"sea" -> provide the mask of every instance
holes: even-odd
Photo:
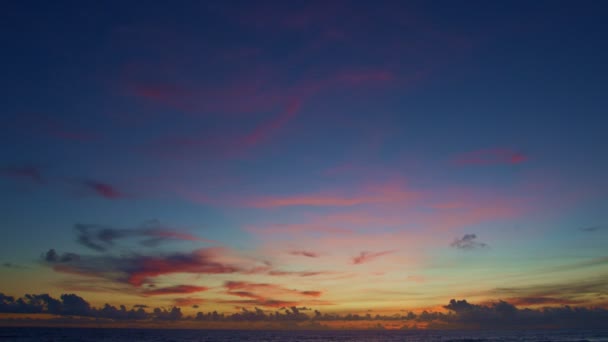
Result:
[[[462,342],[503,341],[600,341],[608,342],[608,330],[557,330],[535,331],[431,331],[383,330],[365,331],[358,330],[304,331],[262,331],[240,330],[179,330],[169,329],[165,330],[147,329],[43,328],[9,328],[1,327],[0,332],[0,341],[35,342],[120,342],[124,341],[159,342],[192,342],[215,341],[221,342],[236,341],[294,341],[339,341],[344,342],[375,341],[458,341]]]

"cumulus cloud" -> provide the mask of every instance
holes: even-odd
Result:
[[[470,250],[486,248],[489,246],[485,243],[476,241],[477,237],[476,234],[466,234],[461,238],[457,238],[449,245],[452,247],[463,250]]]
[[[0,293],[0,313],[46,313],[63,316],[91,317],[113,321],[196,321],[221,322],[304,322],[310,323],[336,321],[374,321],[379,324],[386,322],[399,322],[412,324],[423,323],[427,328],[472,329],[528,329],[551,328],[603,328],[608,317],[608,310],[601,308],[573,307],[568,306],[546,307],[537,309],[519,308],[508,302],[499,300],[486,304],[473,304],[465,300],[452,299],[444,308],[449,312],[425,311],[417,314],[410,311],[392,315],[347,313],[346,314],[326,313],[299,306],[294,302],[269,299],[264,302],[253,299],[246,300],[224,301],[235,305],[264,306],[276,311],[263,310],[257,307],[249,308],[241,306],[240,311],[234,313],[198,312],[193,316],[184,316],[179,307],[149,309],[143,305],[136,305],[128,310],[124,304],[118,307],[108,304],[98,308],[94,307],[83,298],[75,294],[62,294],[58,300],[46,294],[33,295],[27,294],[19,299]],[[179,298],[174,301],[181,306],[191,306],[196,309],[204,300],[196,298]],[[98,325],[104,321],[97,321]]]

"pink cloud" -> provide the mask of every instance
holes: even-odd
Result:
[[[507,149],[485,149],[470,152],[457,156],[454,161],[458,164],[462,165],[473,164],[481,165],[498,164],[519,164],[528,160],[528,157],[522,153]]]
[[[365,188],[357,194],[349,195],[325,193],[302,194],[287,196],[271,196],[254,199],[247,202],[249,206],[260,208],[269,208],[295,206],[326,206],[345,207],[366,204],[406,203],[419,198],[420,193],[404,189],[400,184],[387,184],[378,186],[373,185]]]
[[[365,252],[361,252],[359,256],[353,257],[352,262],[354,264],[361,264],[369,262],[381,256],[393,253],[395,252],[393,251],[370,252],[363,251]]]
[[[293,100],[287,107],[286,109],[273,119],[262,124],[255,128],[254,131],[242,138],[242,143],[248,146],[256,145],[265,140],[285,125],[289,121],[295,117],[301,106],[301,100]]]
[[[241,268],[223,263],[216,260],[217,256],[217,249],[201,249],[186,255],[174,258],[168,257],[146,257],[138,260],[137,268],[130,271],[128,282],[137,287],[141,286],[147,279],[167,274],[185,273],[206,274],[222,274],[240,272]]]
[[[285,295],[311,297],[319,297],[322,295],[322,291],[310,290],[303,291],[287,288],[276,284],[260,283],[253,283],[242,281],[229,281],[224,283],[224,286],[227,290],[227,294],[234,295],[234,296],[251,298],[263,300],[266,298]]]
[[[103,198],[110,199],[119,199],[127,197],[125,194],[114,187],[108,184],[95,181],[84,181],[84,185],[94,192],[97,195]]]
[[[231,81],[224,84],[185,86],[152,84],[128,81],[131,85],[127,87],[128,94],[146,101],[169,106],[180,110],[205,116],[224,115],[228,113],[239,113],[258,114],[271,112],[281,107],[285,108],[274,117],[260,123],[248,133],[231,134],[221,134],[217,137],[210,137],[205,134],[192,137],[172,137],[160,139],[153,145],[154,151],[160,151],[162,155],[172,157],[187,154],[200,154],[200,148],[216,151],[217,155],[230,156],[238,155],[246,149],[267,142],[297,116],[303,103],[310,101],[316,95],[334,88],[357,87],[386,82],[395,79],[393,73],[387,70],[361,70],[355,69],[336,72],[332,75],[319,79],[304,79],[294,84],[282,84],[276,81],[279,72],[270,68],[262,68],[262,70],[246,75],[227,76]]]

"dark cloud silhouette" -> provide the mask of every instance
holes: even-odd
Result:
[[[53,263],[65,263],[72,262],[80,260],[80,256],[78,254],[72,253],[64,253],[60,255],[53,249],[49,249],[44,255],[44,259],[46,262]]]
[[[465,234],[461,239],[456,238],[450,245],[452,247],[463,250],[470,250],[486,248],[489,246],[485,243],[475,241],[477,238],[476,234]]]
[[[578,281],[568,281],[519,287],[502,287],[487,291],[484,295],[492,297],[509,298],[514,300],[514,303],[530,298],[536,298],[542,300],[547,300],[547,304],[550,304],[548,300],[553,298],[555,304],[572,304],[578,304],[593,303],[593,299],[600,298],[605,295],[607,289],[608,279],[608,275],[604,274],[589,279]]]
[[[572,307],[568,306],[556,307],[548,307],[536,310],[530,309],[519,309],[506,301],[499,301],[486,305],[473,305],[464,300],[452,300],[444,307],[455,314],[443,314],[431,321],[439,321],[439,323],[472,328],[533,328],[548,327],[571,328],[592,328],[601,327],[608,318],[608,310],[599,308]]]
[[[537,309],[519,308],[505,301],[498,301],[483,305],[470,303],[466,300],[453,299],[444,307],[448,313],[424,311],[418,314],[411,312],[390,315],[349,313],[345,314],[326,313],[295,305],[283,305],[291,302],[268,299],[264,302],[256,300],[224,301],[238,305],[259,306],[276,309],[272,311],[264,310],[257,307],[250,308],[242,307],[237,313],[197,312],[195,316],[184,316],[179,307],[157,308],[147,311],[148,307],[144,305],[135,305],[129,310],[123,304],[118,307],[107,304],[99,308],[93,307],[84,299],[75,294],[62,294],[58,300],[46,294],[33,295],[27,294],[19,299],[0,293],[0,313],[46,313],[63,316],[89,317],[109,319],[116,321],[171,321],[260,322],[288,321],[295,322],[352,321],[376,321],[380,323],[386,321],[409,323],[424,322],[428,328],[491,329],[588,328],[604,328],[608,317],[608,310],[601,308],[573,307],[569,306],[547,307]],[[195,298],[182,298],[175,301],[183,306],[192,306],[196,308],[203,300]],[[55,321],[60,324],[64,321]]]
[[[526,306],[551,305],[576,305],[585,304],[585,301],[572,299],[553,297],[515,297],[506,299],[506,301],[514,305],[528,307]]]
[[[173,286],[162,288],[157,288],[153,290],[149,290],[142,293],[146,296],[168,295],[177,294],[186,294],[199,292],[206,291],[210,288],[202,286],[182,285]]]
[[[116,228],[108,226],[96,224],[83,224],[79,223],[74,226],[77,236],[77,242],[84,246],[99,252],[104,252],[114,247],[116,241],[129,238],[139,239],[139,244],[148,247],[153,247],[167,241],[186,241],[205,242],[209,243],[213,241],[202,238],[186,233],[176,231],[165,226],[156,220],[151,220],[145,222],[138,227],[134,228]]]
[[[352,258],[352,263],[355,264],[361,264],[366,263],[375,259],[378,257],[389,254],[395,252],[393,251],[369,252],[368,252],[364,251],[359,254],[361,255]]]

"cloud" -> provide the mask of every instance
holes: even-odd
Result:
[[[228,300],[222,300],[221,303],[256,306],[271,307],[277,308],[301,305],[302,302],[308,303],[313,302],[319,305],[324,305],[328,302],[315,300],[305,299],[308,297],[318,298],[322,295],[321,291],[306,290],[304,291],[294,289],[290,289],[276,284],[260,283],[253,283],[241,281],[229,281],[224,283],[224,287],[227,289],[226,293],[233,296],[248,299]],[[279,299],[276,297],[288,297],[291,299]],[[292,299],[295,295],[297,301]]]
[[[504,300],[516,306],[521,307],[537,306],[558,305],[578,305],[586,303],[581,300],[577,300],[569,299],[554,297],[515,297],[513,298],[509,298]]]
[[[473,304],[464,299],[460,300],[453,299],[443,308],[450,312],[424,311],[420,313],[406,312],[402,314],[384,315],[363,315],[356,313],[325,313],[300,306],[296,301],[269,299],[219,300],[217,302],[240,305],[240,311],[234,313],[198,312],[194,317],[184,316],[179,307],[166,308],[155,308],[149,311],[146,306],[136,305],[128,310],[124,304],[118,307],[108,304],[98,308],[93,306],[83,298],[75,294],[62,294],[58,300],[46,294],[27,294],[20,298],[16,298],[0,293],[0,313],[11,313],[50,314],[63,316],[90,317],[101,319],[107,319],[111,321],[95,320],[96,325],[107,323],[111,325],[113,321],[176,321],[243,322],[327,322],[366,321],[383,326],[392,322],[407,322],[416,327],[419,322],[429,329],[447,328],[452,329],[538,329],[557,328],[566,329],[585,328],[589,329],[604,328],[608,315],[608,310],[602,308],[574,307],[567,306],[545,307],[537,309],[519,308],[511,303],[500,300],[484,304]],[[178,298],[173,301],[180,306],[197,306],[205,301],[197,298]],[[66,321],[48,320],[48,324],[56,323],[60,325]],[[257,307],[265,307],[278,309],[268,312]],[[328,303],[316,300],[316,305],[323,305]],[[22,322],[18,319],[11,319],[11,323]],[[38,319],[35,324],[41,324]],[[312,311],[308,315],[305,311]],[[247,305],[250,309],[242,306]]]
[[[157,256],[146,256],[133,253],[126,253],[119,256],[106,255],[96,256],[79,256],[72,253],[66,253],[59,256],[53,248],[47,252],[44,259],[55,271],[86,276],[103,278],[112,281],[130,284],[135,287],[141,287],[144,283],[151,282],[153,278],[163,275],[180,273],[203,274],[223,274],[244,271],[241,267],[221,262],[217,260],[220,256],[220,250],[216,248],[204,248],[188,253],[174,253]]]
[[[299,256],[303,256],[311,258],[315,258],[319,257],[319,254],[314,252],[302,250],[293,250],[295,251],[290,251],[289,254]]]
[[[530,298],[540,298],[545,299],[554,298],[558,301],[577,303],[593,303],[595,298],[600,298],[605,295],[608,277],[605,273],[596,277],[580,281],[573,281],[553,283],[516,287],[503,287],[494,289],[484,294],[492,297],[511,298],[515,298],[516,301],[521,299]],[[605,263],[607,258],[603,258]]]
[[[482,150],[478,150],[466,153],[458,156],[454,159],[455,163],[462,165],[480,165],[503,164],[521,164],[529,159],[525,154],[508,149],[484,149]]]
[[[254,146],[267,139],[273,134],[284,126],[284,125],[295,117],[301,108],[301,101],[297,99],[290,102],[287,106],[287,108],[276,117],[271,120],[258,125],[254,130],[242,139],[241,143],[247,146]]]
[[[298,302],[273,299],[261,298],[255,298],[257,299],[237,300],[223,300],[218,302],[226,304],[244,305],[255,306],[269,307],[274,308],[278,308],[294,306],[295,307],[301,304]]]
[[[270,270],[267,275],[276,276],[291,276],[308,277],[322,275],[332,274],[334,272],[322,271],[292,271],[274,270]]]
[[[29,267],[25,266],[16,264],[8,262],[6,262],[2,264],[3,267],[13,269],[26,269]]]
[[[584,232],[590,232],[588,233],[595,232],[606,229],[608,227],[604,225],[596,225],[594,226],[590,226],[579,229]]]
[[[145,222],[136,228],[115,228],[108,226],[93,224],[75,224],[75,229],[77,233],[77,242],[84,246],[99,252],[104,252],[114,247],[116,241],[128,238],[132,238],[139,239],[139,244],[148,247],[153,247],[159,245],[160,243],[174,240],[181,241],[189,241],[211,243],[215,243],[215,241],[202,238],[186,233],[176,231],[165,226],[156,220],[151,220]]]
[[[156,277],[172,274],[228,274],[232,273],[247,274],[259,274],[308,277],[327,273],[316,271],[286,271],[274,270],[268,262],[261,263],[255,259],[239,257],[226,248],[214,247],[201,248],[190,252],[154,253],[144,254],[131,250],[129,243],[118,247],[117,241],[127,238],[134,238],[136,242],[146,245],[151,238],[203,241],[207,241],[185,233],[180,233],[161,228],[157,221],[149,221],[137,229],[119,229],[98,225],[76,225],[77,242],[98,253],[83,255],[68,253],[59,254],[52,248],[41,256],[43,263],[58,272],[104,279],[114,283],[140,288],[143,284],[153,285]],[[180,287],[154,291],[150,290],[146,294],[165,293],[169,291],[187,291],[200,288]]]
[[[258,208],[269,208],[295,206],[344,207],[369,204],[407,203],[420,197],[420,193],[404,189],[400,184],[384,184],[382,185],[371,185],[366,187],[356,194],[349,195],[324,192],[325,193],[301,194],[286,196],[270,196],[251,199],[246,202],[247,205]]]
[[[600,321],[608,318],[608,310],[604,309],[572,308],[568,306],[560,307],[549,307],[536,310],[528,309],[519,309],[510,303],[501,300],[487,305],[473,305],[464,300],[456,300],[452,299],[449,304],[444,307],[454,313],[454,315],[440,315],[437,320],[445,323],[472,328],[511,328],[518,327],[523,328],[558,327],[562,328],[585,327],[590,328],[598,325]]]
[[[390,251],[373,252],[369,252],[365,251],[361,252],[358,256],[352,258],[352,263],[355,264],[361,264],[369,262],[381,256],[393,253],[395,251]]]
[[[188,297],[184,298],[178,298],[174,299],[174,305],[180,307],[184,307],[188,306],[194,308],[199,308],[199,305],[203,304],[206,300],[199,298],[195,298]]]
[[[486,248],[489,246],[485,243],[475,241],[477,237],[476,234],[465,234],[461,239],[456,238],[450,245],[452,247],[463,250],[470,250]]]
[[[31,182],[40,184],[44,183],[44,178],[40,169],[34,166],[15,166],[11,167],[0,168],[0,175],[6,177],[15,179],[26,180]]]
[[[202,286],[184,285],[177,285],[175,286],[155,289],[153,290],[147,290],[143,292],[144,297],[145,296],[172,295],[175,294],[186,294],[199,292],[206,291],[210,288]]]
[[[227,294],[255,299],[264,300],[270,296],[276,296],[287,295],[291,296],[318,297],[322,295],[321,291],[308,290],[302,291],[293,289],[289,289],[280,285],[264,283],[253,283],[241,281],[226,281],[223,286],[227,289]]]
[[[80,256],[78,254],[72,253],[64,253],[60,255],[53,249],[49,249],[44,255],[44,259],[46,262],[53,263],[67,263],[76,261],[80,260]]]
[[[126,198],[127,196],[123,192],[108,184],[92,180],[88,180],[83,182],[82,184],[89,189],[95,194],[100,197],[113,200],[118,199]]]

